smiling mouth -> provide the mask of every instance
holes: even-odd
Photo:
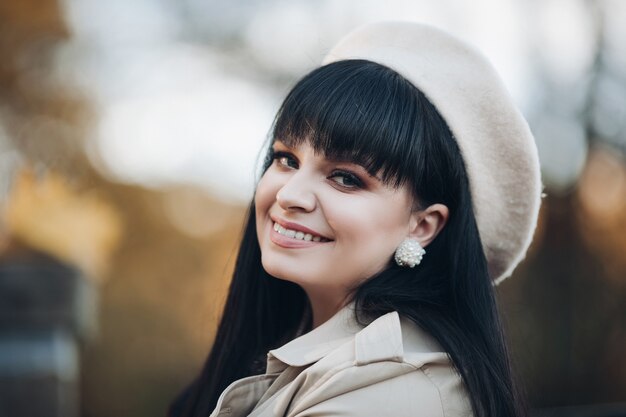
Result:
[[[331,240],[324,237],[290,229],[285,228],[274,221],[273,229],[278,233],[286,237],[296,240],[318,242],[328,242]]]

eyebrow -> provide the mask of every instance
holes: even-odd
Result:
[[[356,165],[362,168],[368,176],[381,182],[383,182],[380,177],[369,172],[365,166],[359,163],[349,159],[336,157],[330,157],[326,155],[322,155],[325,159],[332,163],[344,163]],[[272,144],[272,149],[276,143],[279,143],[286,148],[290,150],[294,150],[294,148],[288,145],[284,142],[277,138]]]

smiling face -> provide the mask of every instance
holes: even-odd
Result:
[[[412,199],[407,187],[394,188],[371,175],[361,166],[351,162],[330,160],[315,152],[307,142],[290,147],[277,140],[273,145],[273,161],[258,184],[255,196],[257,235],[262,254],[262,264],[266,271],[275,277],[299,284],[309,295],[313,292],[331,294],[337,299],[344,296],[349,288],[383,270],[389,263],[397,246],[410,233]]]

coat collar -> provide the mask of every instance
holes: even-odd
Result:
[[[293,366],[297,367],[309,365],[317,361],[336,348],[354,338],[355,334],[365,328],[356,321],[355,312],[355,304],[353,300],[341,309],[333,316],[321,325],[309,332],[296,338],[277,349],[270,350],[267,356],[267,373],[280,372],[288,366]]]

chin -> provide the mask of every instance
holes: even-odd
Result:
[[[274,262],[270,260],[266,260],[263,256],[262,261],[262,265],[266,272],[276,278],[284,280],[293,281],[293,272],[282,263],[278,262]]]
[[[276,278],[286,281],[292,282],[299,285],[302,283],[307,281],[307,278],[311,278],[303,274],[303,270],[307,270],[307,268],[300,267],[296,267],[291,265],[286,265],[282,262],[272,262],[268,260],[263,260],[262,263],[263,267],[267,273]]]

